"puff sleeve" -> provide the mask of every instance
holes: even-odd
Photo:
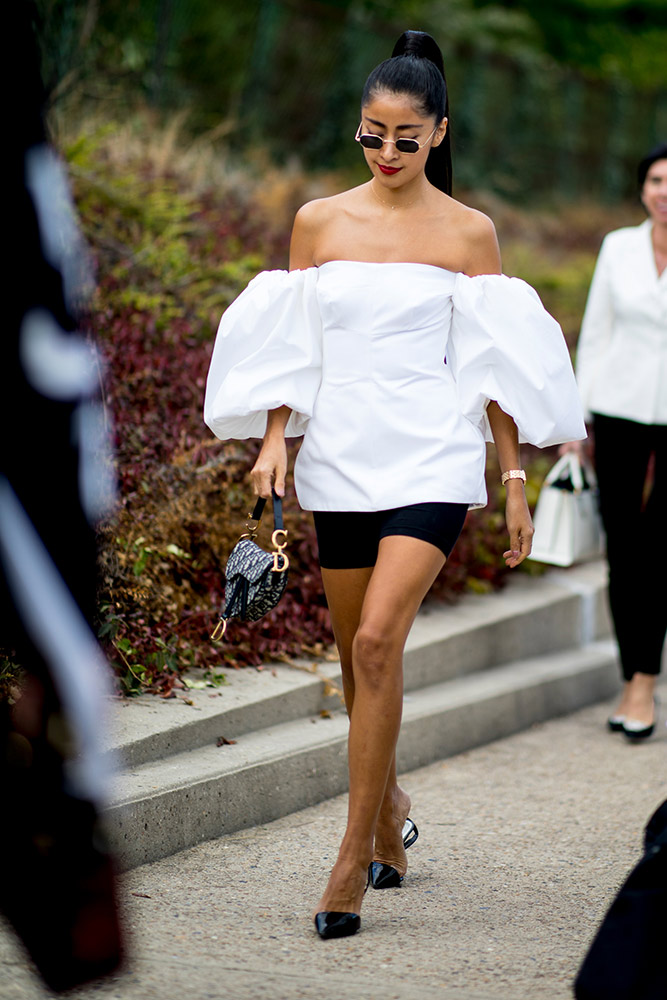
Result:
[[[543,447],[586,437],[579,395],[568,350],[560,326],[544,308],[535,290],[523,280],[502,275],[483,275],[471,277],[458,273],[453,295],[452,323],[447,358],[456,382],[460,409],[465,416],[482,430],[487,440],[492,440],[486,410],[489,401],[494,400],[513,418],[518,428],[520,441]]]
[[[317,268],[287,272],[282,270],[266,271],[258,274],[224,312],[218,328],[207,380],[204,408],[204,422],[220,439],[262,437],[266,431],[267,411],[285,405],[293,410],[286,428],[286,436],[302,435],[312,413],[321,378],[322,338],[321,320],[316,294]]]

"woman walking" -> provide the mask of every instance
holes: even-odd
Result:
[[[663,143],[641,160],[638,170],[639,193],[648,217],[642,224],[610,232],[602,243],[587,302],[577,349],[577,378],[587,418],[592,424],[594,455],[609,567],[609,602],[619,650],[624,687],[620,701],[608,724],[611,730],[622,732],[633,742],[651,736],[655,725],[654,687],[660,669],[667,628],[667,602],[662,584],[656,583],[656,572],[667,560],[667,535],[664,520],[667,503],[667,144]],[[653,470],[648,494],[646,485],[652,460]],[[560,450],[581,449],[579,442]]]
[[[532,528],[519,456],[519,437],[543,447],[585,435],[575,382],[562,334],[529,285],[500,275],[499,245],[490,219],[452,199],[448,99],[440,50],[429,35],[411,30],[400,37],[392,57],[375,68],[364,85],[357,139],[372,176],[368,183],[304,206],[297,214],[291,240],[290,270],[260,273],[224,314],[214,349],[205,404],[205,421],[220,438],[263,436],[263,446],[251,474],[256,493],[284,495],[287,466],[285,436],[305,433],[295,467],[295,486],[301,507],[314,512],[323,582],[341,662],[349,729],[349,804],[347,826],[333,870],[314,915],[322,939],[356,933],[365,889],[399,885],[407,870],[405,847],[417,837],[408,794],[397,784],[395,753],[402,711],[404,644],[419,606],[456,542],[468,509],[485,504],[485,438],[494,437],[507,496],[508,567],[518,566],[530,551]]]

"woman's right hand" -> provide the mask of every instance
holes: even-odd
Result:
[[[257,460],[250,474],[255,494],[266,499],[271,498],[272,486],[279,497],[285,496],[285,482],[287,467],[287,452],[285,438],[285,432],[292,410],[284,405],[269,411],[267,418],[267,425],[262,447]]]
[[[575,453],[581,461],[587,461],[593,464],[595,451],[594,444],[593,425],[586,424],[586,428],[588,435],[586,439],[563,443],[559,448],[558,453],[559,457],[571,452]]]
[[[578,440],[572,441],[561,444],[558,450],[559,457],[571,452],[573,452],[581,457],[583,450],[583,442]]]
[[[287,467],[287,451],[284,437],[273,437],[265,439],[256,462],[250,474],[255,494],[260,497],[271,498],[272,486],[279,497],[283,497],[285,493],[285,482]]]

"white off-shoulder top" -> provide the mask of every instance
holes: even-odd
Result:
[[[269,410],[285,404],[293,410],[285,435],[305,435],[295,466],[295,487],[301,507],[307,510],[376,511],[422,502],[454,502],[476,507],[485,505],[485,440],[491,440],[485,408],[492,399],[517,422],[521,440],[541,447],[585,437],[581,405],[567,348],[559,324],[545,311],[536,292],[522,280],[499,275],[468,276],[430,265],[414,263],[377,263],[337,260],[303,270],[261,272],[225,311],[218,329],[207,382],[204,415],[206,423],[220,439],[263,437]]]

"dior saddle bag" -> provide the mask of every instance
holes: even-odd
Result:
[[[245,622],[256,621],[268,613],[279,601],[286,588],[288,580],[289,556],[284,552],[287,542],[287,531],[283,528],[282,499],[272,490],[274,528],[272,539],[273,551],[265,551],[255,540],[267,500],[259,498],[246,526],[248,530],[242,535],[230,554],[225,571],[225,593],[223,609],[211,639],[216,640],[223,638],[230,618]]]

